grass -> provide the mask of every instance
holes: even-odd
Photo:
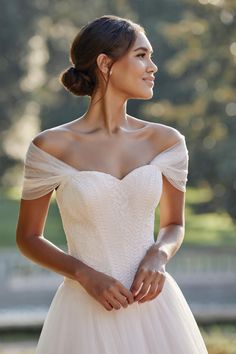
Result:
[[[234,325],[213,325],[206,328],[200,328],[202,334],[208,350],[209,354],[236,354],[236,326]]]
[[[188,187],[186,195],[186,201],[185,214],[186,226],[184,244],[194,246],[194,245],[215,246],[236,246],[236,227],[232,220],[226,212],[217,213],[213,213],[195,214],[193,206],[196,204],[206,202],[211,198],[211,194],[209,190],[204,188],[200,189],[195,189]],[[157,234],[159,221],[159,208],[157,208],[156,213],[155,234]]]
[[[236,228],[229,216],[225,212],[217,213],[195,214],[193,211],[193,205],[207,201],[211,196],[209,190],[188,188],[186,195],[186,228],[184,244],[189,245],[203,245],[208,246],[212,245],[217,246],[236,246]],[[0,213],[1,217],[0,230],[0,248],[7,247],[15,247],[15,232],[18,214],[19,202],[16,193],[11,191],[7,198],[0,198]],[[59,213],[55,200],[53,200],[50,207],[46,224],[46,228],[44,233],[46,237],[57,245],[66,245],[66,241]],[[156,209],[155,231],[155,235],[157,235],[159,222],[159,208]]]
[[[7,247],[16,247],[15,238],[15,233],[18,216],[19,201],[12,199],[0,199],[0,213],[1,217],[0,230],[0,248]],[[66,243],[63,229],[57,206],[54,200],[50,206],[44,234],[48,239],[54,243],[59,246]]]
[[[189,244],[197,244],[208,245],[221,246],[225,245],[228,246],[232,245],[236,245],[236,226],[232,220],[226,212],[210,213],[198,214],[194,213],[193,208],[194,204],[202,203],[206,202],[210,200],[212,196],[210,190],[205,188],[200,189],[188,188],[186,195],[186,233],[185,242]]]

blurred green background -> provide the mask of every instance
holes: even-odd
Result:
[[[29,142],[40,131],[77,118],[85,112],[89,98],[78,98],[65,91],[58,79],[60,72],[70,65],[68,54],[71,42],[82,25],[96,17],[107,14],[112,14],[129,18],[143,25],[154,50],[153,59],[159,69],[152,99],[147,101],[129,100],[128,105],[128,113],[138,118],[173,126],[185,135],[190,157],[188,184],[186,196],[186,235],[183,245],[212,247],[211,246],[236,248],[236,164],[235,160],[236,142],[236,77],[235,73],[236,61],[236,31],[235,20],[236,2],[232,0],[158,0],[150,0],[143,2],[139,0],[86,0],[59,0],[55,1],[43,0],[14,0],[10,2],[3,0],[0,15],[2,29],[0,33],[1,53],[0,64],[1,78],[0,101],[1,108],[0,125],[0,249],[15,248],[15,230],[22,182],[23,162]],[[220,354],[236,353],[235,332],[235,321],[229,326],[217,325],[201,328],[209,349],[209,353]],[[55,200],[51,205],[45,235],[59,246],[66,244]],[[18,335],[0,335],[3,342],[13,341]],[[158,231],[158,209],[155,230]]]

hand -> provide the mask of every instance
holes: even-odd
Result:
[[[111,311],[113,308],[117,310],[122,306],[127,309],[128,304],[133,304],[134,300],[132,292],[128,289],[124,287],[122,283],[112,277],[100,272],[90,268],[86,270],[86,274],[82,281],[80,281],[81,284],[90,295],[101,304],[105,307],[106,310]]]
[[[138,303],[143,303],[143,302],[151,300],[155,298],[159,295],[163,288],[165,280],[165,261],[164,263],[165,255],[155,250],[151,250],[147,252],[145,256],[141,262],[139,266],[130,289],[134,296],[134,301],[138,301]]]

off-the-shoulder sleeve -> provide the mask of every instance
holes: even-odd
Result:
[[[62,175],[61,177],[60,171],[56,165],[56,161],[50,158],[50,156],[31,142],[28,148],[25,159],[24,164],[24,174],[23,178],[22,199],[29,200],[39,198],[47,194],[53,190],[60,185]]]
[[[172,185],[181,191],[186,192],[186,186],[188,179],[187,177],[188,175],[189,155],[184,135],[181,135],[180,140],[174,145],[168,149],[159,154],[153,163],[157,164],[162,173]]]

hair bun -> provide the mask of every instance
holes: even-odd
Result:
[[[90,95],[91,96],[93,89],[94,88],[91,80],[89,76],[76,68],[75,66],[71,66],[60,75],[60,81],[67,90],[78,96]]]
[[[75,66],[71,66],[68,70],[68,72],[70,72],[75,75],[76,75],[80,72],[78,70]]]

